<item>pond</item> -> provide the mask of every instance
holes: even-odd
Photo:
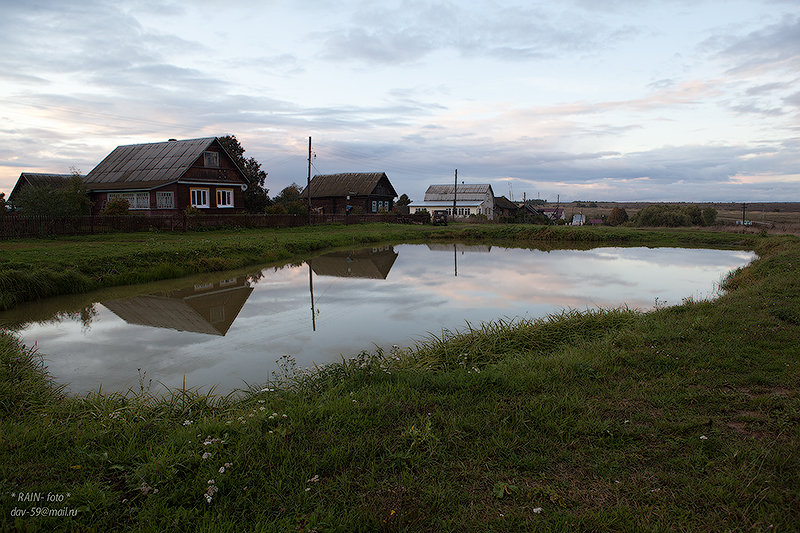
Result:
[[[75,393],[101,390],[123,392],[149,385],[153,393],[163,386],[189,386],[221,393],[264,383],[277,368],[276,360],[290,354],[300,367],[323,364],[379,346],[388,351],[392,345],[410,346],[430,335],[502,318],[536,318],[568,308],[626,307],[647,310],[657,306],[679,304],[684,298],[713,299],[726,273],[755,259],[754,253],[742,251],[668,248],[605,248],[545,251],[482,245],[445,244],[405,245],[331,252],[296,264],[196,277],[35,302],[0,314],[0,326],[15,330],[26,345],[34,346],[43,354],[51,375]]]

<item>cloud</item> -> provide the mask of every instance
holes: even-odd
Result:
[[[504,6],[462,3],[413,1],[402,1],[394,6],[368,4],[357,11],[347,27],[317,33],[316,38],[322,43],[324,57],[339,61],[356,60],[371,64],[395,64],[415,62],[438,51],[454,51],[466,57],[489,57],[496,60],[508,61],[527,60],[555,57],[563,53],[588,52],[617,43],[638,33],[638,29],[632,25],[606,26],[595,17],[583,17],[578,13],[560,14],[537,7],[523,6]]]
[[[744,37],[728,35],[715,37],[706,42],[707,46],[720,48],[719,57],[732,63],[728,70],[728,74],[741,75],[749,75],[762,74],[776,70],[788,71],[796,74],[800,69],[800,16],[786,14],[779,22],[751,32]]]

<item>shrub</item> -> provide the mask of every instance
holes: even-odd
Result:
[[[129,209],[130,205],[127,199],[117,197],[109,200],[103,208],[100,213],[103,216],[120,216],[129,215],[130,213]]]
[[[272,205],[265,208],[265,214],[279,215],[287,214],[286,208],[282,204],[276,203]]]
[[[691,224],[691,220],[689,216],[681,207],[675,205],[659,204],[648,206],[640,210],[636,215],[633,222],[637,226],[649,226],[654,227],[663,226],[670,227],[687,226]]]
[[[625,209],[620,207],[614,207],[609,214],[606,223],[612,226],[617,226],[624,223],[628,221],[629,217]]]
[[[712,207],[707,207],[702,210],[701,219],[702,217],[702,225],[707,226],[716,224],[717,210]]]

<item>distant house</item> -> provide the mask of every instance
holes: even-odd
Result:
[[[586,222],[585,216],[582,214],[574,214],[572,220],[571,225],[576,226],[581,226],[585,224]]]
[[[45,187],[53,189],[68,186],[71,180],[75,174],[28,173],[22,172],[19,177],[7,200],[13,207],[15,198],[18,198],[21,191],[28,187]]]
[[[552,221],[565,220],[565,214],[563,209],[559,208],[539,208],[538,212]]]
[[[227,213],[240,212],[244,207],[243,191],[247,188],[248,180],[216,137],[186,140],[171,140],[164,142],[119,146],[85,176],[84,181],[89,191],[94,213],[99,213],[112,198],[122,198],[128,201],[130,210],[150,215],[167,215],[182,212],[188,207],[194,207],[208,213]]]
[[[504,196],[494,197],[494,213],[496,217],[514,218],[520,210],[517,204],[511,201]]]
[[[315,175],[312,179],[309,186],[300,195],[301,200],[307,202],[309,191],[311,195],[311,209],[326,214],[345,214],[348,205],[368,213],[388,212],[392,209],[394,200],[398,196],[395,190],[384,171],[371,173],[344,173],[324,175]]]
[[[603,224],[603,220],[598,218],[588,219],[588,224],[593,225],[601,225]]]
[[[454,185],[430,185],[427,190],[423,202],[413,202],[408,206],[412,214],[425,210],[431,213],[435,210],[445,210],[451,218],[466,217],[473,214],[478,215],[485,215],[490,220],[494,220],[494,206],[495,198],[490,184],[462,184]],[[454,196],[456,202],[454,214],[453,207]]]

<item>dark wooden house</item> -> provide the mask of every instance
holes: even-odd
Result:
[[[30,173],[22,172],[19,177],[7,200],[13,207],[15,200],[23,190],[29,187],[45,187],[52,189],[67,187],[75,174]]]
[[[150,215],[169,215],[182,212],[188,207],[194,207],[206,213],[230,213],[241,212],[244,208],[243,191],[247,188],[248,180],[216,137],[119,146],[83,178],[93,203],[93,213],[99,213],[112,198],[123,198],[128,201],[130,210]]]
[[[301,194],[301,199],[307,203],[309,191],[311,195],[311,209],[326,214],[345,214],[347,205],[352,206],[355,212],[374,213],[391,211],[397,194],[385,173],[380,172],[374,173],[345,173],[314,176],[309,185]]]

